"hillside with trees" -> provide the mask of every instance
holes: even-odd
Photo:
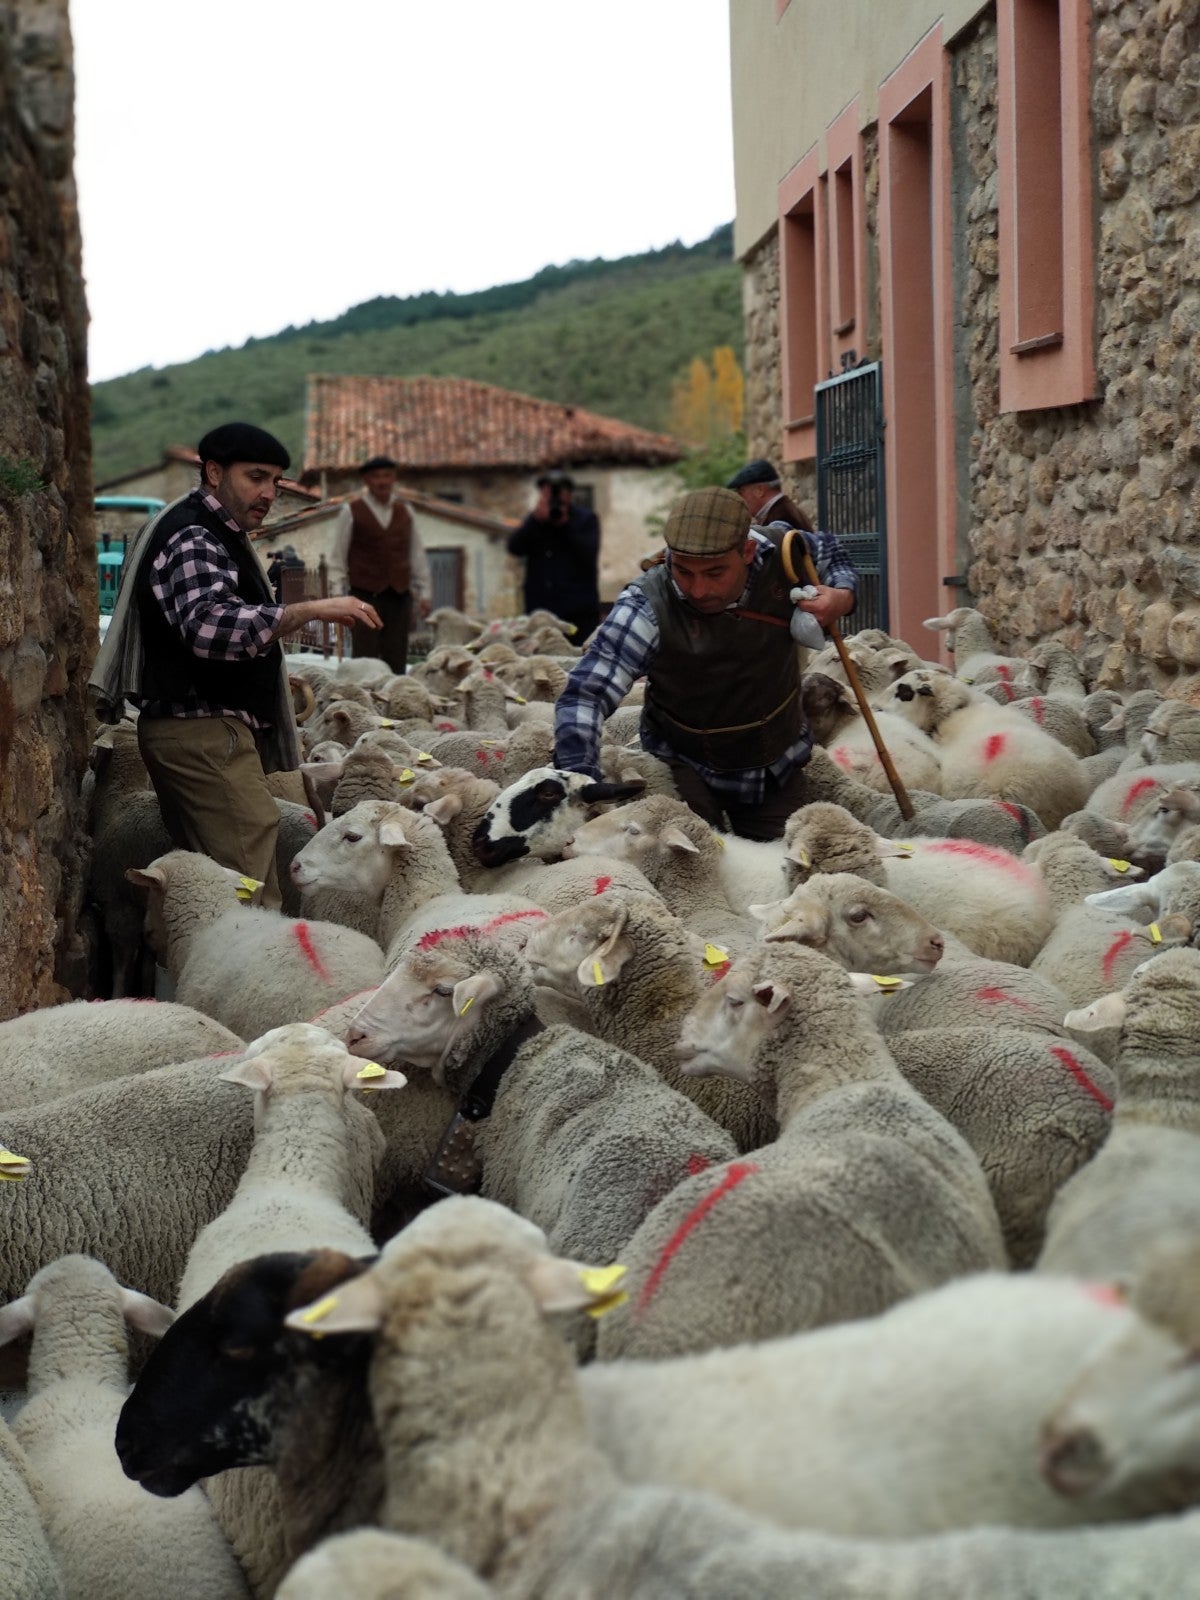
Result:
[[[740,275],[731,257],[731,225],[724,225],[698,245],[675,245],[636,256],[547,267],[528,280],[473,293],[382,297],[355,307],[331,321],[306,325],[161,369],[144,369],[92,387],[95,476],[100,482],[152,462],[169,443],[192,443],[216,422],[236,416],[253,420],[280,436],[298,464],[302,456],[306,375],[310,373],[440,375],[472,378],[669,432],[693,363],[728,345],[739,358],[742,350]]]

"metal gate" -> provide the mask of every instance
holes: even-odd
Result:
[[[430,597],[432,609],[447,607],[460,609],[464,606],[465,574],[465,551],[459,547],[427,547],[427,553],[430,569],[432,593]]]
[[[872,627],[887,629],[889,612],[886,555],[886,508],[881,364],[877,362],[858,366],[815,386],[817,466],[818,528],[836,534],[852,560],[859,577],[857,607],[847,626],[857,630]]]

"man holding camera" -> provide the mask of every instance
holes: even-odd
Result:
[[[600,527],[595,512],[573,503],[573,480],[564,471],[547,471],[537,478],[538,497],[533,510],[507,542],[508,553],[525,559],[524,605],[527,612],[544,607],[575,627],[574,642],[582,643],[594,630],[599,620],[598,565]]]

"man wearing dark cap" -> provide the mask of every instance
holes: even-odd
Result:
[[[567,473],[555,470],[543,473],[537,480],[538,496],[533,510],[507,542],[508,553],[525,559],[524,604],[527,613],[545,607],[573,627],[575,642],[581,642],[593,632],[599,619],[598,563],[601,531],[595,512],[573,501],[574,482]]]
[[[381,657],[395,674],[407,671],[408,641],[414,604],[423,618],[429,611],[430,576],[427,558],[407,503],[396,493],[397,463],[387,456],[373,456],[361,466],[364,493],[349,500],[338,512],[330,563],[332,582],[346,581],[350,594],[369,603],[382,619],[381,631],[355,626],[351,642],[355,657]]]
[[[791,632],[792,615],[799,608],[825,625],[853,610],[857,579],[851,564],[833,535],[803,533],[821,580],[811,597],[795,602],[780,553],[786,529],[752,530],[750,512],[737,493],[722,487],[685,493],[671,508],[665,530],[667,557],[625,588],[572,672],[556,708],[555,766],[599,776],[600,727],[640,676],[647,678],[640,736],[643,747],[670,764],[681,797],[712,825],[755,839],[781,838],[788,815],[804,802],[803,771],[813,744],[801,707],[799,657]]]
[[[762,457],[748,463],[728,480],[726,487],[738,493],[750,512],[754,525],[762,527],[776,523],[810,532],[814,531],[812,523],[804,512],[783,491],[778,473],[771,463]]]
[[[290,456],[273,435],[247,423],[230,423],[211,430],[199,443],[201,485],[164,508],[130,543],[114,615],[91,680],[106,706],[119,715],[126,698],[139,707],[138,742],[174,844],[204,854],[264,884],[263,904],[280,904],[274,857],[279,812],[265,782],[266,771],[295,769],[300,759],[281,638],[315,619],[379,625],[371,607],[344,597],[277,605],[261,561],[248,536],[261,525],[275,499]]]

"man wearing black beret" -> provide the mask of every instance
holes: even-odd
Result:
[[[779,524],[809,532],[814,532],[813,524],[804,512],[783,492],[778,472],[768,460],[759,458],[748,463],[727,481],[726,488],[738,493],[750,512],[753,524],[762,527]]]
[[[127,698],[139,708],[138,742],[174,844],[204,854],[264,884],[263,904],[280,905],[274,850],[280,814],[264,780],[266,771],[295,769],[300,763],[294,716],[280,639],[315,619],[380,626],[372,607],[342,596],[279,606],[249,536],[267,517],[290,459],[284,446],[267,431],[240,421],[214,428],[199,442],[201,485],[167,506],[130,541],[116,607],[90,683],[117,716]]]
[[[351,634],[354,657],[381,657],[397,675],[407,671],[408,641],[414,605],[423,618],[430,611],[430,581],[429,564],[409,507],[396,491],[398,464],[388,456],[376,455],[365,461],[360,470],[365,490],[344,504],[338,512],[330,561],[332,581],[345,582],[351,594],[371,604],[383,623],[380,632],[356,626]]]

